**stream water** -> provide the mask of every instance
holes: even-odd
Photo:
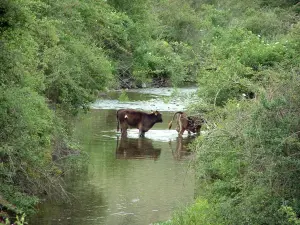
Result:
[[[127,92],[129,99],[126,103],[118,101],[118,93],[100,99],[92,105],[92,110],[78,120],[75,126],[75,136],[85,152],[89,154],[89,161],[88,168],[79,175],[66,177],[66,187],[71,196],[72,204],[48,200],[39,206],[39,212],[29,221],[29,225],[81,225],[85,224],[94,225],[102,224],[111,225],[136,225],[151,224],[158,221],[164,221],[170,219],[173,211],[190,203],[194,197],[194,175],[192,170],[189,166],[192,155],[186,147],[194,138],[186,135],[179,139],[176,130],[168,130],[168,123],[172,118],[174,111],[184,110],[182,99],[186,99],[196,89],[181,89],[175,90],[185,94],[183,98],[178,98],[170,102],[166,102],[166,98],[172,94],[172,89],[144,89]],[[138,129],[129,129],[127,137],[121,137],[116,130],[116,110],[120,108],[134,108],[146,111],[153,110],[159,110],[163,116],[163,123],[155,124],[153,128],[145,134],[145,138],[138,138]]]

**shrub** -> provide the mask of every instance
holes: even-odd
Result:
[[[288,216],[280,211],[285,205],[291,208],[297,215],[300,211],[299,204],[299,183],[296,178],[300,176],[298,168],[300,161],[298,156],[299,150],[299,139],[298,135],[300,122],[299,118],[299,87],[299,79],[295,76],[286,76],[291,78],[279,83],[273,83],[272,87],[257,101],[229,101],[224,108],[220,110],[215,120],[218,126],[205,137],[200,138],[195,146],[197,153],[197,174],[203,184],[201,193],[203,197],[213,203],[217,210],[213,211],[217,217],[227,224],[277,224],[277,221],[287,221]]]
[[[0,135],[1,144],[0,149],[0,170],[1,192],[4,198],[8,201],[14,204],[24,212],[31,212],[33,205],[37,202],[37,198],[33,196],[49,189],[52,185],[51,179],[54,179],[53,172],[54,167],[51,161],[51,140],[53,129],[53,114],[48,108],[44,98],[40,97],[38,94],[27,88],[20,89],[18,88],[12,88],[8,90],[1,89],[0,106],[0,124],[1,128]]]

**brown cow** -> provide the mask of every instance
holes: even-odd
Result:
[[[118,120],[117,127],[117,131],[119,131],[119,124],[121,124],[121,131],[122,135],[126,135],[128,127],[137,128],[139,129],[139,135],[140,137],[144,137],[145,133],[146,132],[153,127],[154,124],[158,122],[162,122],[162,115],[157,111],[149,113],[147,113],[135,110],[129,109],[121,109],[117,111],[117,122]]]
[[[172,119],[169,124],[168,128],[171,129],[173,120],[176,115],[177,114],[178,114],[177,119],[177,124],[176,131],[178,132],[181,137],[185,130],[187,130],[189,135],[192,133],[190,132],[200,134],[200,130],[202,126],[202,124],[206,121],[202,118],[200,118],[196,116],[187,116],[187,114],[183,112],[179,111],[177,112],[175,112]]]

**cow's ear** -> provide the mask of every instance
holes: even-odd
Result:
[[[151,110],[151,114],[155,113],[153,112],[155,111]]]
[[[158,111],[155,111],[155,115],[157,116],[158,115]]]

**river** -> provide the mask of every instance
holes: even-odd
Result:
[[[29,221],[29,225],[81,225],[85,224],[94,225],[104,224],[109,225],[136,225],[151,224],[158,221],[164,221],[170,219],[173,211],[185,206],[193,201],[195,184],[193,171],[190,167],[190,161],[193,156],[186,146],[194,139],[185,135],[179,139],[176,130],[168,130],[168,123],[172,118],[174,111],[185,109],[184,100],[193,93],[196,89],[177,89],[176,91],[184,95],[171,101],[165,100],[175,91],[169,88],[165,89],[149,89],[131,90],[127,92],[129,99],[125,102],[118,101],[119,93],[106,96],[92,104],[92,109],[86,114],[77,119],[74,129],[75,138],[89,156],[89,162],[86,170],[82,171],[79,175],[66,177],[66,187],[72,201],[68,203],[48,200],[40,204],[38,213]],[[147,111],[151,109],[160,111],[163,116],[163,123],[158,123],[149,131],[145,133],[145,138],[138,138],[138,129],[129,129],[127,137],[121,137],[116,130],[116,110],[120,108],[133,108]],[[174,129],[177,124],[173,124]]]

